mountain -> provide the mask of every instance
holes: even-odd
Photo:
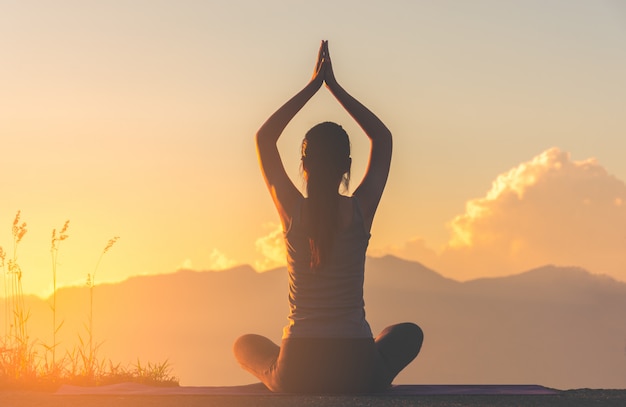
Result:
[[[444,277],[418,263],[387,256],[380,258],[368,258],[365,290],[366,310],[372,329],[376,332],[393,323],[407,321],[417,322],[426,333],[421,355],[397,378],[396,383],[535,383],[557,388],[626,388],[626,284],[604,276],[594,275],[582,269],[547,266],[513,276],[475,280],[462,283]],[[183,270],[172,274],[133,277],[121,283],[97,285],[94,290],[93,336],[100,343],[99,356],[124,363],[169,361],[183,385],[228,385],[255,382],[254,378],[239,368],[233,358],[231,348],[235,338],[244,333],[260,333],[279,343],[288,310],[286,271],[282,268],[259,274],[247,265],[220,272]],[[64,323],[59,332],[60,348],[73,349],[79,337],[86,339],[90,296],[87,287],[61,288],[57,294],[57,320]],[[47,301],[28,297],[31,314],[29,322],[30,336],[51,344],[51,313]]]

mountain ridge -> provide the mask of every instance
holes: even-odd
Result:
[[[576,268],[572,269],[546,266],[511,276],[459,282],[445,277],[419,263],[388,256],[367,259],[365,290],[366,314],[375,334],[390,324],[406,321],[418,322],[426,334],[422,353],[398,378],[398,383],[462,384],[535,383],[562,389],[586,387],[620,388],[626,386],[626,325],[624,321],[626,306],[626,284]],[[238,367],[231,353],[232,342],[241,334],[258,333],[279,343],[288,312],[286,268],[260,273],[245,265],[225,271],[180,270],[169,274],[136,276],[119,283],[97,285],[93,291],[93,311],[94,341],[102,343],[99,354],[116,362],[156,361],[169,360],[184,385],[229,385],[255,382],[254,378]],[[58,337],[63,347],[71,350],[79,334],[85,339],[85,325],[89,312],[90,290],[86,287],[68,287],[57,290],[57,321],[65,322]],[[50,319],[49,300],[29,298],[31,337],[50,343]]]
[[[443,284],[458,285],[473,285],[486,283],[488,284],[495,281],[505,281],[526,284],[535,284],[539,282],[553,283],[557,278],[572,279],[575,275],[579,280],[584,278],[588,282],[603,283],[607,285],[614,283],[626,287],[626,283],[606,274],[597,274],[579,266],[559,266],[552,264],[548,264],[536,267],[516,273],[502,276],[480,277],[464,281],[460,281],[446,276],[428,267],[417,261],[408,260],[392,255],[385,255],[378,257],[367,257],[366,264],[366,278],[370,276],[368,272],[371,267],[381,263],[385,263],[385,267],[393,272],[416,272],[420,274],[413,277]],[[107,286],[123,284],[136,279],[142,280],[152,278],[159,278],[187,273],[207,274],[238,273],[253,275],[285,273],[286,267],[279,267],[261,272],[254,269],[251,265],[243,264],[226,269],[219,270],[205,269],[200,270],[183,268],[171,272],[156,274],[144,274],[134,275],[120,281],[98,283],[97,286]],[[69,285],[58,288],[57,292],[69,289],[81,288],[83,286]],[[41,299],[46,300],[50,299],[52,295]],[[532,281],[538,278],[542,281]],[[382,281],[382,278],[375,281]]]

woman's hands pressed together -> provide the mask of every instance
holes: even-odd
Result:
[[[333,89],[337,84],[336,78],[335,78],[329,51],[328,45],[328,41],[322,41],[323,53],[323,61],[324,77],[324,81],[329,89]]]
[[[332,66],[327,40],[323,40],[320,46],[311,82],[321,85],[324,82],[329,89],[333,89],[337,84],[337,83]]]

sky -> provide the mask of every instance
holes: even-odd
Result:
[[[372,230],[369,255],[392,254],[421,262],[448,277],[461,280],[509,275],[546,264],[579,266],[626,282],[626,75],[626,3],[619,1],[552,0],[548,1],[278,1],[20,1],[0,0],[0,242],[7,261],[17,256],[24,292],[48,296],[52,288],[51,233],[70,221],[66,238],[58,245],[57,285],[83,284],[96,270],[96,283],[119,281],[134,275],[170,273],[178,269],[217,270],[248,263],[261,271],[284,264],[277,216],[258,169],[252,136],[266,118],[309,81],[321,39],[328,39],[337,80],[382,119],[394,134],[394,153],[388,185]],[[288,126],[278,145],[290,175],[299,187],[299,145],[306,130],[320,121],[333,120],[347,128],[353,144],[353,190],[363,175],[369,146],[364,134],[323,88]],[[27,231],[14,252],[12,225],[18,211]],[[98,262],[110,238],[120,237]]]

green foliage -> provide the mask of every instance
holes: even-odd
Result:
[[[5,299],[5,334],[0,339],[0,388],[54,389],[62,384],[93,386],[125,382],[139,382],[145,384],[165,386],[178,386],[178,380],[172,373],[172,369],[168,361],[158,364],[151,363],[143,364],[139,361],[134,365],[122,366],[99,356],[100,343],[94,342],[94,315],[93,310],[95,282],[95,276],[103,257],[113,246],[119,237],[110,239],[101,254],[92,273],[87,276],[87,285],[90,291],[88,320],[85,325],[86,339],[78,333],[78,345],[71,350],[66,350],[63,356],[59,358],[58,349],[57,334],[63,325],[63,321],[57,323],[56,315],[57,261],[60,243],[68,237],[67,232],[70,221],[66,221],[59,233],[53,229],[51,243],[53,291],[51,308],[52,316],[52,344],[46,344],[29,337],[27,328],[30,312],[26,309],[22,287],[22,270],[18,261],[18,247],[27,230],[25,221],[20,224],[21,213],[18,211],[13,223],[12,231],[13,239],[13,251],[11,256],[7,258],[7,252],[0,246],[0,272],[3,278]]]

